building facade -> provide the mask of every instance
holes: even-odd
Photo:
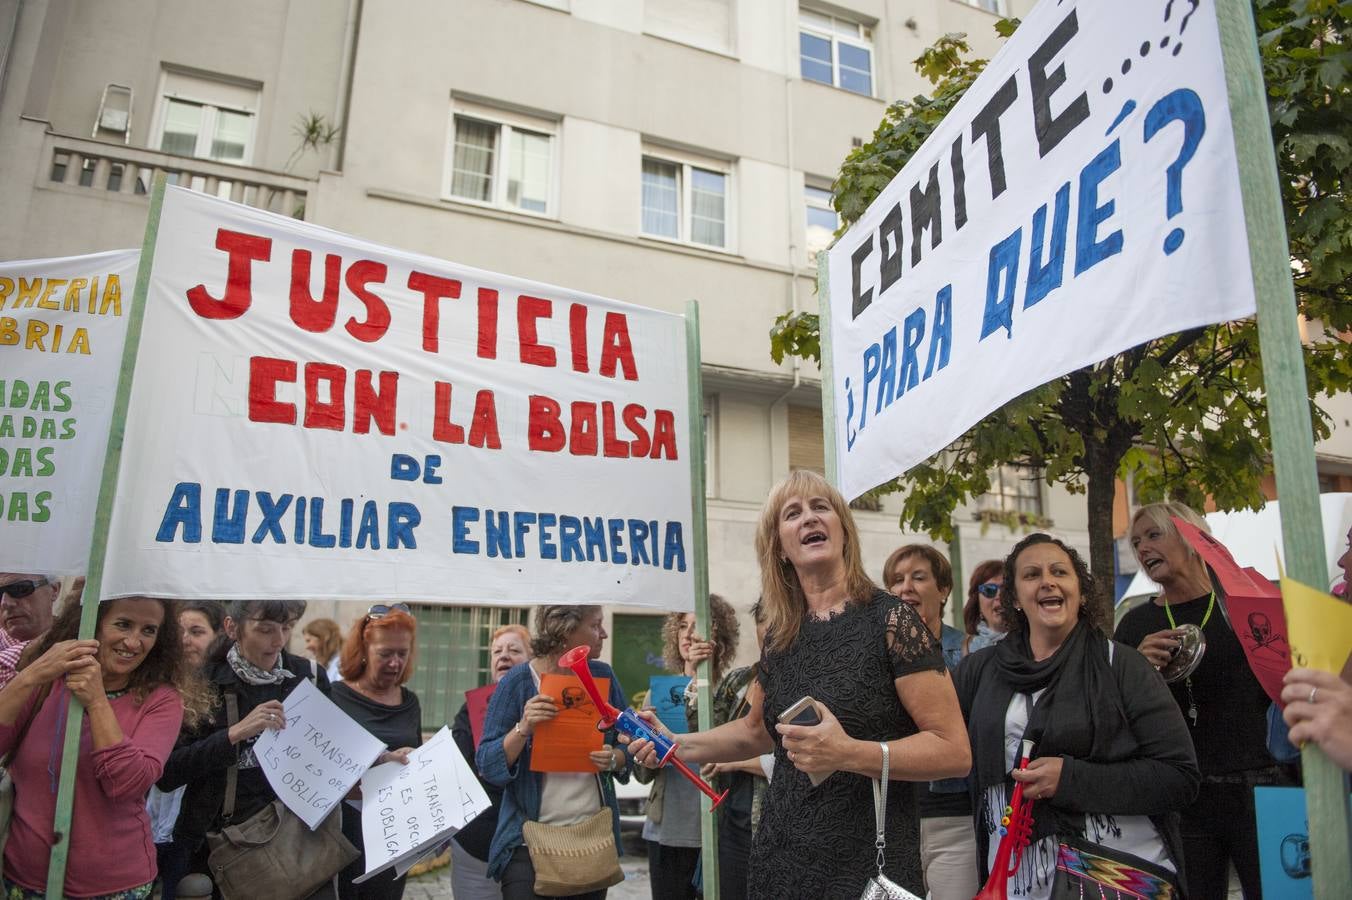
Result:
[[[814,258],[836,227],[829,186],[848,151],[871,136],[890,101],[928,91],[910,62],[945,32],[966,32],[979,55],[995,54],[997,16],[1026,14],[1033,0],[847,0],[837,3],[755,0],[246,0],[225,4],[195,0],[0,0],[0,40],[6,40],[0,87],[0,259],[51,257],[141,244],[149,183],[161,171],[177,183],[400,248],[674,312],[693,299],[701,303],[711,587],[744,611],[760,591],[753,545],[759,507],[770,486],[793,466],[822,466],[819,379],[810,363],[770,361],[767,331],[780,313],[816,309]],[[1084,499],[1042,484],[1035,471],[1002,467],[992,493],[956,515],[964,567],[1003,554],[1017,537],[998,520],[1011,511],[1037,519],[1081,547],[1087,547]],[[484,636],[495,624],[520,618],[524,611],[451,608],[427,612],[424,663],[446,687],[449,704],[487,670]],[[926,537],[900,533],[892,500],[858,514],[870,574],[898,544]],[[614,644],[651,641],[652,620],[617,612]],[[310,612],[348,622],[361,611],[324,604]],[[748,627],[742,657],[752,653]]]

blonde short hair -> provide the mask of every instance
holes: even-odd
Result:
[[[1165,501],[1145,505],[1135,512],[1131,520],[1129,532],[1134,530],[1139,520],[1146,519],[1166,536],[1182,542],[1190,558],[1201,559],[1193,548],[1182,536],[1171,518],[1175,516],[1197,528],[1204,533],[1210,534],[1211,530],[1205,519],[1189,506],[1179,501]],[[1137,550],[1133,543],[1133,554]]]

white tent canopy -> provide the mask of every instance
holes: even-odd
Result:
[[[1282,559],[1281,566],[1285,566],[1278,501],[1269,501],[1260,511],[1215,512],[1204,515],[1213,535],[1226,546],[1241,567],[1252,567],[1271,580],[1278,580],[1278,557]],[[1335,563],[1346,547],[1346,537],[1352,524],[1352,493],[1328,493],[1320,495],[1320,502],[1328,576],[1325,584],[1314,587],[1330,588],[1341,579],[1341,571]],[[1162,589],[1139,570],[1118,603],[1130,604],[1135,598],[1156,594]]]

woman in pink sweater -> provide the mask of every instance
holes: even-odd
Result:
[[[72,604],[24,656],[29,662],[0,693],[0,755],[12,755],[9,768],[16,786],[15,804],[3,861],[3,900],[25,900],[44,897],[66,712],[72,695],[84,705],[65,891],[72,898],[149,898],[156,873],[156,855],[144,803],[148,789],[157,779],[179,732],[185,706],[178,685],[188,684],[173,601],[131,597],[102,603],[97,613],[96,640],[78,640],[79,604]]]

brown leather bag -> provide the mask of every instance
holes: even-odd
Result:
[[[236,797],[238,766],[228,769],[222,815],[225,825],[221,831],[207,833],[210,873],[224,900],[255,900],[263,897],[296,900],[307,897],[359,856],[359,851],[342,835],[340,802],[314,831],[278,798],[243,822],[231,825]],[[226,694],[228,728],[238,721],[238,697],[232,690]]]

